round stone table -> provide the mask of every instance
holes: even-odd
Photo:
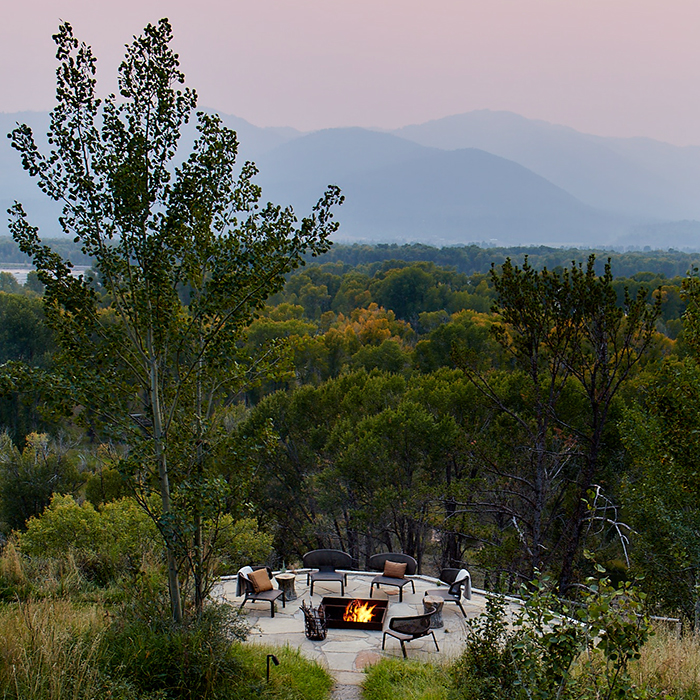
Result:
[[[442,628],[444,624],[443,619],[442,612],[444,604],[444,600],[442,597],[434,596],[425,596],[423,599],[424,612],[427,613],[435,610],[430,621],[430,628],[435,629]]]
[[[284,591],[285,599],[287,601],[292,601],[297,599],[295,588],[296,575],[292,573],[280,573],[275,576],[276,581],[278,582],[280,589]]]

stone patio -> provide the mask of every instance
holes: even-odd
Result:
[[[329,628],[326,640],[312,641],[307,639],[304,632],[304,617],[299,607],[302,601],[311,601],[314,607],[318,606],[324,596],[340,596],[340,585],[336,582],[315,582],[314,597],[310,598],[305,570],[297,570],[295,583],[297,599],[286,603],[286,609],[279,602],[274,618],[270,617],[270,603],[247,603],[245,607],[252,628],[247,640],[251,643],[286,645],[299,648],[306,657],[316,660],[330,671],[339,685],[358,685],[363,681],[363,668],[384,657],[403,658],[398,640],[387,636],[385,652],[381,650],[382,632],[338,629]],[[430,636],[406,644],[409,658],[426,661],[447,661],[459,655],[464,647],[468,620],[479,615],[485,608],[485,597],[482,591],[473,591],[471,600],[461,601],[468,616],[466,621],[456,605],[449,603],[443,607],[444,628],[434,630],[441,652],[437,652]],[[373,598],[389,599],[388,616],[402,616],[423,613],[422,599],[426,590],[438,587],[438,581],[432,577],[414,576],[416,594],[412,593],[410,586],[404,587],[403,602],[398,603],[398,588],[375,589]],[[370,583],[376,572],[349,572],[344,597],[369,598]],[[233,604],[240,604],[244,598],[236,596],[236,577],[224,577],[213,594]]]

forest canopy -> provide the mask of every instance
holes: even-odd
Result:
[[[286,356],[284,367],[232,397],[226,444],[237,445],[234,458],[221,461],[220,474],[229,483],[244,488],[246,507],[228,505],[234,518],[253,514],[271,536],[277,561],[288,561],[313,547],[333,546],[351,551],[359,566],[376,550],[397,547],[416,556],[426,571],[449,565],[470,566],[485,586],[510,589],[542,567],[568,585],[591,572],[583,549],[595,550],[598,563],[620,577],[650,567],[642,526],[633,517],[641,495],[626,485],[637,482],[629,421],[620,418],[637,403],[640,389],[669,361],[695,362],[692,348],[684,341],[683,318],[690,300],[687,277],[642,271],[623,278],[596,257],[552,268],[508,261],[472,275],[425,260],[376,260],[355,265],[341,260],[344,250],[335,248],[337,261],[327,262],[328,254],[289,274],[284,287],[272,295],[237,342],[245,355],[275,344]],[[629,353],[628,365],[585,366],[585,353],[594,351],[593,340],[570,327],[554,347],[552,330],[565,328],[551,314],[559,307],[569,323],[573,316],[561,306],[565,290],[581,295],[576,308],[591,307],[581,318],[582,329],[599,322],[618,361]],[[33,399],[16,391],[12,403],[24,418],[6,426],[20,449],[26,433],[41,427],[26,416]],[[522,348],[538,348],[536,376],[514,354],[518,334],[534,334]],[[521,309],[517,294],[536,299],[543,317],[511,318],[507,309]],[[679,593],[674,599],[674,611],[692,617],[694,595],[688,582],[681,611]],[[606,386],[588,387],[590,372],[606,380]],[[547,381],[554,392],[547,400],[539,393]],[[98,295],[104,293],[97,280],[92,283]],[[551,330],[536,326],[548,318]],[[667,598],[656,596],[661,610]]]

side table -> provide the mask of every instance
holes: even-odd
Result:
[[[281,573],[274,576],[279,585],[280,589],[284,591],[285,599],[287,601],[292,601],[297,599],[297,596],[295,588],[296,575],[292,573]]]
[[[423,599],[424,612],[427,613],[431,611],[434,611],[430,621],[430,628],[435,629],[442,628],[444,625],[442,613],[444,602],[444,598],[437,596],[425,596]]]

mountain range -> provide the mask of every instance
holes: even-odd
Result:
[[[700,146],[679,147],[645,138],[603,138],[507,112],[482,110],[388,131],[346,127],[303,133],[291,128],[260,128],[232,115],[220,115],[226,124],[238,132],[241,158],[254,160],[259,167],[264,199],[295,206],[301,215],[308,212],[328,184],[338,184],[347,198],[337,217],[341,224],[338,240],[376,242],[421,242],[437,245],[472,243],[601,246],[700,249]],[[0,144],[0,204],[5,210],[15,198],[22,201],[45,236],[57,235],[57,205],[47,201],[21,168],[18,156],[6,141]],[[0,114],[0,127],[7,134],[17,122],[26,122],[39,134],[45,133],[49,115],[43,113]],[[185,142],[195,137],[191,126],[184,133]]]

